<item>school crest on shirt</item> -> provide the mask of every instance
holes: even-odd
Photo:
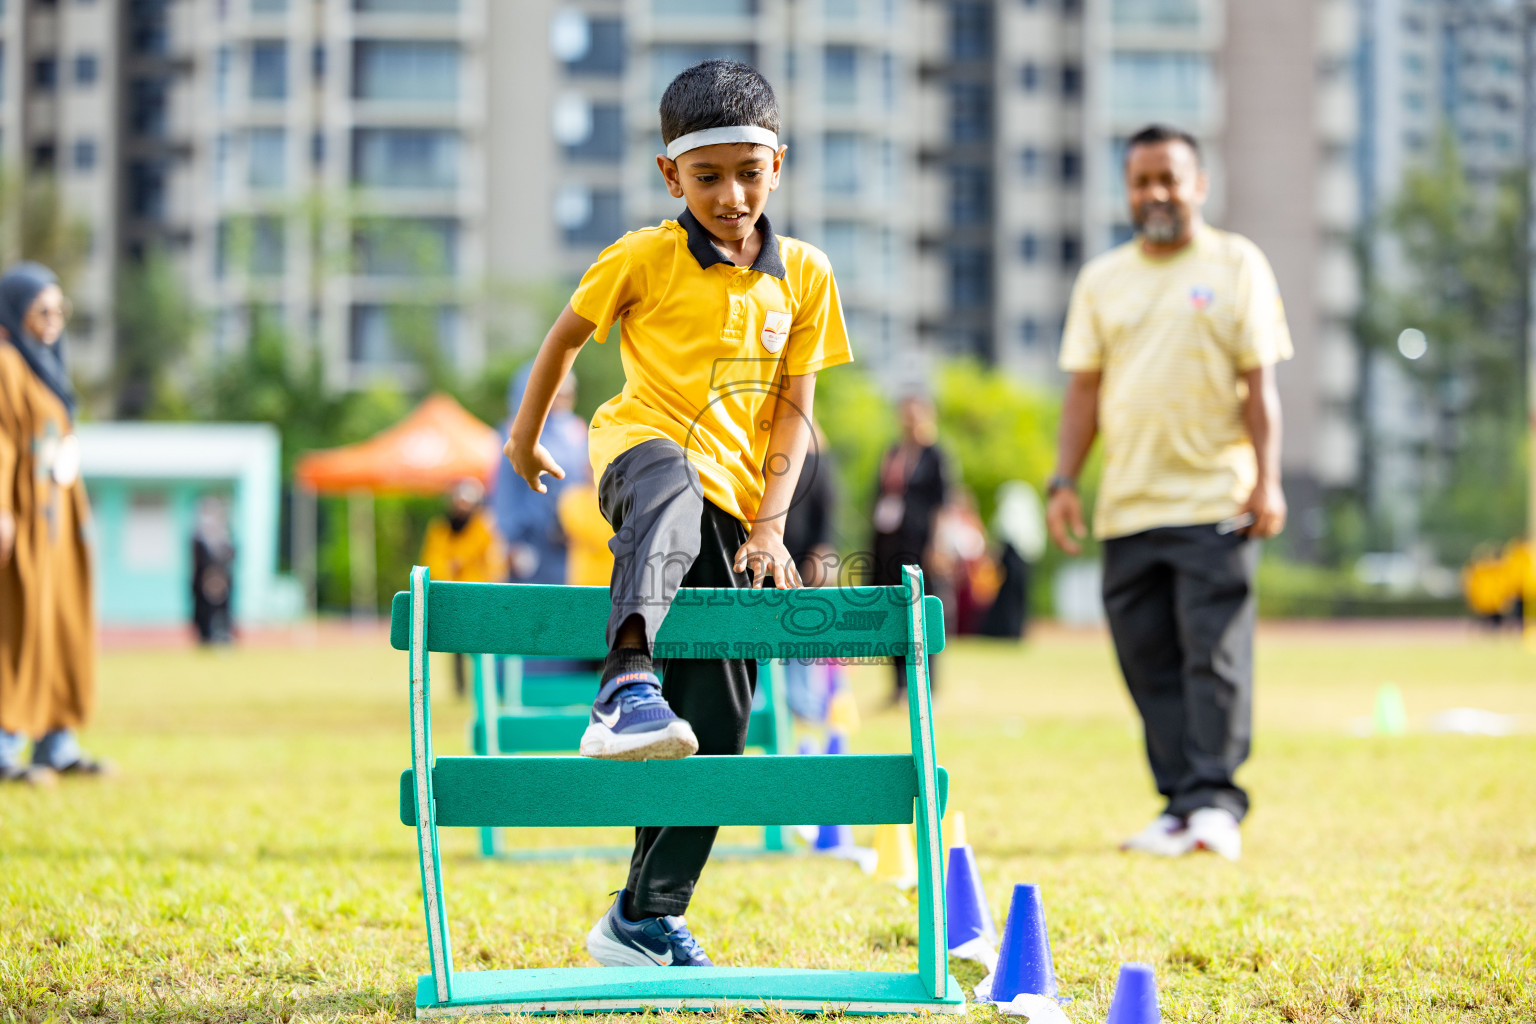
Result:
[[[761,334],[761,342],[764,348],[771,353],[778,353],[783,347],[787,340],[791,325],[791,316],[788,312],[768,311],[765,316],[765,322]]]
[[[1191,306],[1198,312],[1202,312],[1209,308],[1214,302],[1215,297],[1213,289],[1204,285],[1197,285],[1191,289],[1189,299]]]

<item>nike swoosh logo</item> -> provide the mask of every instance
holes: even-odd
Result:
[[[616,707],[611,713],[606,714],[594,708],[593,713],[598,720],[608,728],[612,729],[619,719],[621,713],[621,709]]]
[[[673,961],[673,953],[669,948],[663,957],[656,954],[642,946],[641,950],[659,966],[670,966]]]

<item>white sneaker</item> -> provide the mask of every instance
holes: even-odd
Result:
[[[1226,809],[1210,807],[1195,811],[1189,818],[1187,830],[1191,849],[1213,852],[1230,861],[1238,861],[1241,856],[1241,835],[1239,821]]]
[[[1192,847],[1185,821],[1173,815],[1163,814],[1136,834],[1120,843],[1120,850],[1143,852],[1159,856],[1176,857],[1189,852]]]

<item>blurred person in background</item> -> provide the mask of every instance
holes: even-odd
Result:
[[[82,751],[75,734],[91,715],[96,699],[96,643],[88,540],[90,517],[73,426],[78,404],[66,367],[66,300],[52,271],[35,263],[20,263],[0,278],[0,781],[47,784],[55,774],[101,775],[111,768]],[[27,740],[33,741],[30,765],[22,762]]]
[[[922,568],[925,594],[945,594],[945,582],[933,560],[933,540],[938,513],[948,499],[950,474],[947,457],[938,444],[937,414],[934,405],[925,394],[909,394],[899,404],[901,436],[886,452],[880,464],[873,518],[873,586],[902,586],[902,565],[915,564]],[[891,704],[899,703],[906,698],[906,658],[895,658]],[[936,657],[929,655],[930,687],[937,689]]]
[[[563,531],[558,510],[561,494],[569,484],[563,479],[549,478],[545,494],[533,490],[522,481],[505,458],[499,458],[492,488],[491,501],[496,527],[509,549],[510,573],[504,581],[517,583],[562,584],[567,582],[567,537]],[[576,380],[573,372],[563,380],[540,441],[560,466],[578,468],[588,465],[588,423],[575,413]],[[522,402],[532,367],[531,362],[517,373],[508,391],[509,416],[502,435],[507,437]]]
[[[199,643],[206,645],[228,644],[232,639],[231,612],[235,550],[229,530],[227,505],[223,499],[208,495],[201,500],[192,540],[192,566],[193,624]]]
[[[1245,238],[1206,226],[1201,213],[1209,189],[1195,138],[1177,129],[1154,125],[1130,137],[1124,172],[1136,237],[1085,265],[1073,289],[1059,362],[1071,376],[1064,401],[1056,472],[1049,485],[1048,525],[1054,541],[1072,555],[1085,531],[1075,483],[1095,437],[1103,435],[1105,458],[1093,529],[1104,546],[1103,591],[1105,610],[1124,678],[1143,720],[1147,755],[1164,810],[1121,848],[1173,856],[1202,848],[1238,860],[1249,797],[1234,779],[1250,750],[1253,640],[1258,541],[1281,532],[1287,512],[1280,481],[1280,407],[1273,366],[1293,354],[1274,273],[1260,250]]]
[[[506,552],[489,515],[483,507],[484,487],[478,480],[466,479],[456,484],[450,492],[446,511],[428,523],[419,562],[429,568],[431,578],[436,581],[477,582],[501,582],[506,576]],[[457,653],[454,657],[455,693],[462,698],[466,691],[464,655]]]
[[[1023,480],[1010,480],[999,486],[992,533],[999,543],[1002,577],[995,597],[982,620],[980,634],[1001,638],[1020,639],[1028,635],[1030,588],[1034,565],[1045,552],[1046,532],[1042,504],[1035,488]]]
[[[974,495],[968,488],[961,486],[954,489],[954,496],[940,511],[936,521],[932,560],[936,570],[948,583],[944,596],[946,621],[953,624],[953,635],[973,635],[979,632],[982,617],[995,598],[999,581],[997,566],[990,556],[985,526],[978,512]]]

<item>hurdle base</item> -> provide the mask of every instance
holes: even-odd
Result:
[[[801,969],[630,967],[585,967],[453,972],[453,998],[445,1003],[436,1003],[433,976],[422,975],[417,988],[417,1018],[501,1013],[546,1014],[585,1012],[642,1012],[647,1009],[716,1012],[733,1006],[752,1011],[783,1011],[816,1014],[831,1010],[853,1015],[877,1015],[966,1012],[963,991],[953,976],[948,977],[945,997],[932,997],[917,974]]]

